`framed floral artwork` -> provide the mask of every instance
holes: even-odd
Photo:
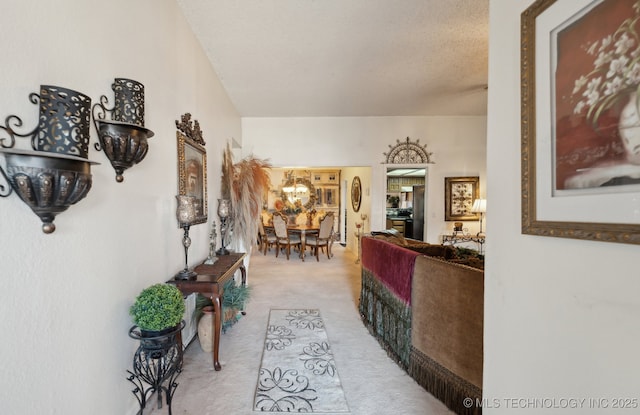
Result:
[[[471,212],[474,200],[479,198],[479,177],[445,177],[445,221],[472,220],[477,220],[481,217],[476,213]]]
[[[527,234],[630,243],[640,243],[640,219],[635,201],[640,195],[640,60],[640,2],[625,0],[576,1],[536,0],[521,16],[521,101],[522,233]]]
[[[205,144],[197,120],[195,123],[195,127],[191,125],[190,114],[182,115],[182,123],[175,121],[178,128],[177,135],[179,195],[195,196],[196,200],[196,224],[207,222],[208,215],[207,200],[206,150],[204,146]]]

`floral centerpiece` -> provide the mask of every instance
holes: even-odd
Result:
[[[304,212],[304,207],[300,199],[296,199],[293,203],[288,200],[277,199],[274,203],[274,207],[277,211],[282,212],[288,215],[294,215]]]

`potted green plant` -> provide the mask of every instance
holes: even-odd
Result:
[[[182,329],[182,321],[185,310],[185,306],[182,293],[175,285],[159,283],[143,289],[135,300],[129,311],[135,325],[132,329],[139,328],[139,335],[142,346],[151,349],[166,349],[174,343],[176,334]]]
[[[223,289],[223,294],[221,303],[222,307],[222,314],[223,330],[224,330],[234,323],[239,310],[241,310],[248,299],[249,299],[251,292],[250,286],[244,285],[237,285],[234,279],[231,279],[225,283]],[[200,319],[203,314],[203,309],[212,305],[211,299],[200,294],[196,298],[196,304],[194,312],[194,316],[196,320]]]
[[[246,285],[236,285],[235,280],[230,280],[225,284],[223,296],[222,300],[223,316],[226,326],[232,325],[236,320],[238,313],[244,306],[247,300],[249,299],[251,291],[251,287]]]

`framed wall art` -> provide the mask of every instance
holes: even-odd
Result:
[[[196,210],[197,218],[195,223],[206,223],[208,218],[207,195],[206,152],[205,145],[199,125],[196,120],[193,126],[190,119],[190,114],[186,114],[182,116],[182,122],[175,121],[178,128],[177,134],[178,156],[178,171],[179,195],[193,196],[197,199]]]
[[[537,0],[521,15],[521,132],[522,234],[640,244],[640,218],[637,214],[637,200],[640,195],[640,98],[640,43],[635,34],[640,32],[640,7],[637,2],[618,0],[567,2],[552,0]]]
[[[479,198],[479,177],[445,177],[445,221],[472,220],[479,220],[479,214],[471,212],[474,200]]]

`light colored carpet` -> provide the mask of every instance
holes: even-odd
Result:
[[[256,391],[254,410],[262,412],[348,413],[348,408],[323,321],[319,310],[277,310],[271,309],[270,313]]]
[[[283,256],[275,257],[273,250],[264,256],[260,253],[253,253],[248,271],[248,281],[252,287],[252,296],[246,308],[247,313],[221,337],[220,350],[221,372],[213,371],[211,354],[202,351],[197,341],[193,341],[185,351],[183,373],[176,379],[179,384],[173,399],[172,415],[257,415],[253,410],[254,396],[261,359],[265,330],[271,309],[296,309],[313,308],[321,311],[351,415],[436,415],[453,414],[445,406],[422,388],[391,360],[363,325],[358,313],[360,282],[360,265],[355,263],[356,257],[336,243],[333,258],[320,257],[320,262],[308,257],[305,263],[293,255],[289,261]],[[145,408],[145,415],[168,414],[165,404],[161,410]],[[155,409],[155,400],[151,404]]]

